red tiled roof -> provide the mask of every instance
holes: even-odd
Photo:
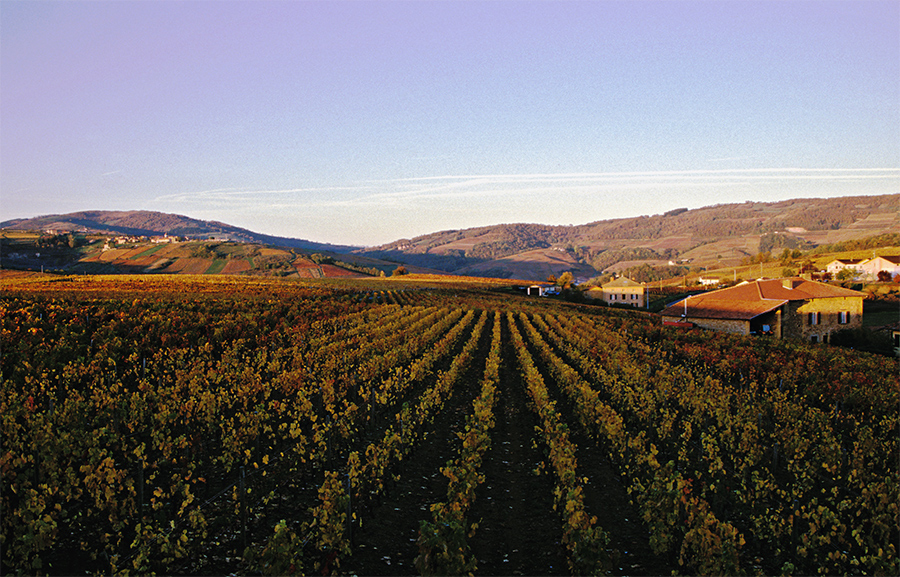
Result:
[[[757,281],[749,284],[758,284],[765,298],[783,298],[787,300],[805,300],[817,298],[864,297],[864,293],[824,283],[809,281],[797,277],[789,279],[770,279]],[[795,288],[786,288],[782,283],[786,280],[793,281]]]
[[[768,279],[745,283],[732,287],[688,297],[687,303],[683,300],[668,307],[660,314],[665,317],[681,317],[685,312],[685,304],[687,308],[687,317],[747,320],[776,309],[789,301],[816,299],[820,298],[865,297],[864,293],[830,285],[796,278],[790,279]],[[794,288],[784,287],[785,281]]]
[[[603,285],[602,284],[602,288],[611,288],[634,287],[641,287],[641,284],[629,278],[625,277],[619,277]]]

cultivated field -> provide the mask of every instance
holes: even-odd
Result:
[[[64,277],[13,273],[0,276],[2,536],[2,573],[333,574],[672,574],[898,574],[899,361],[837,348],[663,328],[652,316],[521,296],[500,283],[442,278],[276,280],[256,277],[166,276]]]

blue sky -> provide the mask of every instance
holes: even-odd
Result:
[[[266,233],[327,242],[371,245],[440,230],[510,222],[573,224],[721,203],[900,192],[900,2],[676,2],[444,2],[156,1],[28,2],[0,1],[0,220],[82,210],[157,210],[230,223]]]

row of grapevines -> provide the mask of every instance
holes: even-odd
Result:
[[[239,464],[265,475],[296,471],[298,466],[323,463],[331,427],[351,421],[335,417],[354,415],[352,403],[331,411],[309,369],[322,359],[318,349],[295,345],[295,339],[276,339],[261,347],[245,338],[267,335],[259,320],[283,328],[279,315],[270,315],[271,309],[290,312],[290,320],[309,328],[323,303],[310,301],[299,309],[266,299],[238,299],[234,306],[221,307],[220,297],[187,301],[143,298],[141,303],[112,299],[90,300],[65,296],[56,310],[35,302],[3,316],[4,351],[23,332],[32,336],[37,349],[50,348],[41,322],[81,352],[63,364],[45,364],[45,374],[29,366],[4,381],[3,430],[7,452],[2,456],[5,480],[4,510],[16,513],[4,518],[5,566],[41,569],[45,552],[71,547],[109,558],[109,567],[149,570],[149,563],[165,564],[207,540],[205,516],[222,508],[219,501],[200,509],[198,501],[226,486]],[[173,341],[149,354],[130,350],[122,336],[140,333],[149,321],[168,331],[172,318],[193,327],[192,318],[208,319],[211,311],[220,316],[214,321],[223,333],[196,346]],[[331,305],[332,312],[340,313],[340,305]],[[272,458],[283,468],[273,468]]]
[[[570,569],[576,574],[592,574],[604,571],[609,562],[606,547],[610,538],[598,524],[596,516],[591,516],[585,511],[582,481],[576,474],[576,446],[569,438],[568,427],[561,419],[538,370],[518,329],[512,312],[506,312],[512,341],[533,407],[543,424],[538,430],[548,447],[550,460],[556,479],[554,508],[558,510],[563,519],[563,543],[567,549]]]
[[[754,382],[768,390],[777,389],[790,392],[795,399],[827,411],[835,405],[845,412],[878,417],[892,412],[900,400],[900,390],[896,385],[899,369],[897,359],[879,355],[865,354],[839,347],[817,347],[798,341],[762,338],[749,339],[745,337],[705,331],[676,332],[643,323],[632,325],[632,336],[653,347],[645,349],[657,357],[661,354],[672,362],[697,368],[728,383]]]
[[[369,444],[362,458],[358,451],[350,452],[347,463],[347,488],[339,480],[338,474],[333,471],[326,472],[326,479],[319,492],[320,504],[312,511],[313,519],[309,527],[315,536],[316,549],[326,554],[325,560],[320,562],[317,569],[327,572],[339,566],[341,556],[351,552],[347,533],[348,521],[347,502],[352,496],[355,501],[377,495],[384,489],[384,481],[390,467],[400,462],[420,440],[424,423],[431,421],[452,394],[455,383],[471,361],[471,356],[479,341],[487,319],[486,313],[482,312],[461,352],[454,359],[446,373],[439,373],[433,386],[425,391],[413,407],[405,404],[396,416],[396,422],[385,430],[382,440],[377,444]],[[445,350],[434,350],[434,356],[445,356],[455,343],[447,341]],[[461,323],[467,325],[476,313],[469,310]]]
[[[358,451],[352,451],[348,458],[347,484],[343,484],[337,471],[325,470],[325,481],[318,490],[318,505],[311,509],[311,520],[301,525],[301,534],[307,534],[311,537],[301,542],[296,532],[283,521],[275,525],[275,531],[258,554],[251,555],[258,570],[271,574],[303,573],[303,557],[296,552],[309,542],[320,555],[313,563],[317,570],[327,573],[339,567],[341,556],[350,553],[350,542],[346,532],[356,518],[355,514],[349,511],[351,492],[347,489],[355,489],[354,500],[362,497],[360,476],[370,472],[370,481],[378,483],[369,497],[382,490],[385,467],[391,465],[375,459],[376,463],[373,467],[360,462]],[[458,314],[447,314],[440,324],[449,319],[457,323],[431,348],[413,363],[414,370],[407,372],[407,377],[414,375],[413,379],[399,380],[393,377],[385,388],[385,399],[398,397],[416,381],[421,380],[435,363],[451,354],[458,339],[475,318],[474,311],[470,311],[459,321],[460,310]],[[401,432],[398,436],[390,426],[385,433],[382,445],[386,446],[398,440],[405,441],[408,445],[415,442],[416,437],[406,433],[401,425]],[[379,451],[370,446],[367,455],[371,457],[388,451]],[[397,415],[394,422],[403,423],[403,415]],[[435,332],[442,331],[434,325],[428,330]],[[402,458],[402,453],[397,453],[394,458]],[[480,327],[476,326],[475,333],[480,334]]]
[[[388,468],[394,463],[401,461],[421,435],[420,427],[427,421],[431,420],[435,411],[439,410],[453,391],[452,386],[471,360],[471,356],[479,340],[487,318],[483,312],[478,319],[471,335],[460,353],[455,356],[447,372],[438,374],[434,385],[425,391],[414,404],[405,403],[395,417],[394,423],[387,428],[378,444],[371,443],[365,450],[365,462],[361,462],[359,452],[350,453],[349,467],[355,493],[360,497],[376,495],[383,490],[383,482]],[[429,355],[435,360],[424,359],[416,365],[433,364],[436,359],[446,355],[453,349],[454,341],[446,340]],[[474,319],[475,312],[471,310],[466,313],[466,319]],[[422,375],[420,370],[410,373]],[[453,336],[458,339],[459,332]]]
[[[762,390],[755,383],[743,388],[731,387],[708,375],[696,375],[688,368],[659,360],[653,370],[636,359],[647,357],[629,354],[620,334],[618,343],[610,343],[611,331],[592,330],[585,322],[566,319],[566,343],[580,343],[581,353],[574,351],[569,354],[593,378],[630,425],[648,431],[667,465],[688,473],[686,491],[700,495],[719,515],[726,514],[750,538],[751,564],[763,558],[786,571],[846,571],[861,566],[876,572],[896,565],[896,552],[890,540],[895,527],[896,506],[871,494],[897,495],[897,483],[885,454],[896,449],[896,436],[880,434],[863,425],[848,437],[832,426],[842,416],[790,400],[788,391]],[[583,354],[600,340],[609,345],[605,352],[612,362],[602,366],[590,362]],[[859,518],[867,519],[877,529],[866,535],[860,529]],[[875,448],[870,464],[864,464],[861,457]],[[859,433],[866,441],[865,452],[859,451]],[[851,446],[853,459],[841,458]],[[680,499],[674,492],[661,498]]]
[[[432,521],[421,521],[418,540],[419,555],[416,559],[416,568],[423,574],[457,574],[470,573],[476,570],[476,561],[468,552],[466,538],[472,536],[478,524],[467,524],[466,515],[475,497],[475,491],[485,478],[480,471],[483,455],[490,449],[491,443],[490,431],[494,425],[493,407],[496,399],[499,376],[502,318],[499,312],[494,313],[491,346],[481,384],[481,393],[473,402],[473,413],[467,416],[465,430],[457,435],[462,444],[457,458],[441,471],[448,478],[447,501],[433,504],[430,508],[432,515]]]
[[[873,572],[896,569],[897,502],[898,488],[895,458],[898,450],[897,416],[882,411],[866,415],[816,403],[809,395],[798,395],[794,388],[764,390],[754,382],[739,390],[703,376],[691,380],[708,385],[707,402],[703,420],[698,416],[693,420],[707,430],[706,455],[714,465],[724,459],[724,471],[739,471],[744,474],[726,484],[738,488],[736,495],[746,512],[767,502],[766,510],[746,513],[754,535],[772,535],[767,544],[786,565],[802,571],[838,571],[861,567]],[[881,370],[869,379],[876,398],[885,387]],[[760,460],[769,466],[760,479],[747,481],[744,477],[760,469]],[[701,396],[685,394],[684,406]],[[735,435],[741,428],[751,434]],[[723,457],[709,455],[719,451]]]
[[[651,545],[658,553],[679,549],[679,562],[704,574],[712,572],[733,573],[738,569],[738,551],[743,544],[743,539],[731,525],[717,518],[704,498],[690,493],[689,485],[680,472],[669,466],[661,466],[657,458],[659,451],[640,427],[627,427],[621,416],[612,408],[603,402],[597,392],[574,370],[553,351],[524,316],[522,320],[531,341],[543,359],[554,379],[572,403],[581,425],[589,435],[604,442],[624,466],[633,480],[628,492],[637,494],[644,517],[651,530]],[[543,323],[542,317],[535,315],[536,324]]]

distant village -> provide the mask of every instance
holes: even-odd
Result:
[[[161,236],[152,236],[148,237],[142,236],[119,236],[107,239],[102,249],[104,252],[110,250],[114,245],[125,244],[132,244],[140,242],[150,242],[155,244],[183,242],[187,240],[183,237],[165,235]]]

